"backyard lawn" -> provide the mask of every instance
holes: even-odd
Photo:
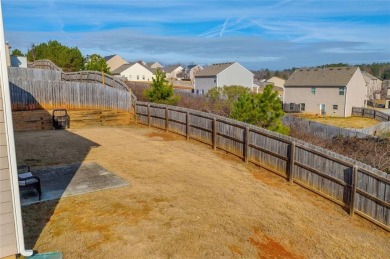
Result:
[[[298,115],[294,115],[301,118],[302,118],[320,123],[338,127],[343,128],[354,128],[358,129],[370,127],[375,125],[379,123],[380,122],[374,119],[361,117],[350,117],[346,118],[338,117],[321,117],[313,115],[300,114]]]
[[[18,163],[30,163],[35,168],[53,165],[81,162],[94,162],[130,182],[128,186],[89,193],[22,207],[26,243],[28,247],[40,252],[61,251],[66,258],[214,258],[218,257],[275,258],[387,258],[390,253],[390,233],[357,216],[352,217],[341,207],[332,203],[317,195],[253,165],[243,163],[240,159],[220,151],[214,151],[209,147],[195,141],[186,141],[183,137],[138,125],[119,128],[92,128],[67,131],[49,131],[19,132],[15,134]]]

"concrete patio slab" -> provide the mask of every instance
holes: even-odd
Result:
[[[39,201],[38,194],[35,190],[20,192],[21,204],[23,206],[39,202],[58,199],[64,197],[82,194],[107,189],[130,185],[127,181],[111,173],[101,166],[95,163],[85,163],[77,164],[65,165],[43,168],[45,169],[32,170],[32,174],[39,177],[41,181],[42,195]]]

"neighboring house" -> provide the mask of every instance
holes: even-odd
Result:
[[[137,62],[133,63],[127,64],[124,64],[115,70],[111,72],[112,75],[116,77],[121,77],[129,81],[152,81],[153,76],[154,78],[155,71],[154,69],[144,66]]]
[[[386,99],[385,108],[390,109],[390,88],[387,89],[387,94]]]
[[[253,85],[253,80],[254,74],[240,64],[236,62],[231,62],[227,63],[214,64],[209,66],[200,71],[195,74],[194,89],[199,91],[206,92],[210,89],[216,87],[220,87],[233,85],[237,85],[247,87],[252,89]]]
[[[266,81],[267,84],[271,84],[273,85],[273,89],[278,92],[279,96],[279,97],[283,102],[284,89],[284,85],[286,81],[286,80],[283,79],[279,77],[275,76],[273,77],[272,77]]]
[[[279,77],[275,76],[273,77],[272,77],[265,82],[270,83],[271,83],[275,86],[277,87],[284,88],[284,86],[285,82],[287,81]]]
[[[0,60],[0,258],[16,258],[17,253],[26,256],[31,256],[33,251],[26,251],[24,245],[23,225],[21,209],[19,188],[14,136],[14,132],[12,120],[11,101],[7,68],[9,59],[3,57],[9,57],[8,50],[4,41],[4,33],[2,13],[0,7],[0,57],[2,57]]]
[[[19,56],[10,56],[10,59],[11,67],[18,67],[27,68],[27,57]]]
[[[366,82],[367,94],[367,99],[372,101],[379,100],[380,98],[380,94],[382,86],[382,81],[367,72],[363,71],[362,73],[365,81]]]
[[[166,74],[166,78],[169,79],[177,79],[178,77],[177,75],[183,71],[183,67],[182,66],[178,66],[174,65],[176,66],[170,66],[163,68],[163,69]]]
[[[110,72],[112,72],[121,66],[125,64],[128,64],[128,62],[118,55],[116,53],[115,55],[107,56],[103,58],[106,60],[106,61],[108,68],[109,66]]]
[[[289,111],[288,107],[292,107],[295,103],[300,105],[300,111],[305,113],[332,116],[345,117],[351,116],[352,111],[352,107],[363,107],[366,100],[366,84],[360,68],[356,67],[331,67],[329,68],[305,69],[296,70],[289,78],[284,85],[285,90],[284,95],[285,110]]]
[[[204,69],[201,65],[188,65],[184,70],[184,74],[183,72],[184,79],[188,79],[192,82],[194,82],[195,74],[200,71]]]
[[[146,66],[149,66],[151,68],[155,68],[155,69],[159,68],[163,68],[163,66],[158,62],[150,62],[146,64],[148,65]]]

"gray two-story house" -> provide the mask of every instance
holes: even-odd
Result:
[[[216,87],[221,87],[225,86],[236,85],[252,88],[253,84],[253,73],[238,63],[236,62],[225,63],[215,64],[208,66],[203,69],[195,74],[194,85],[194,89],[198,91],[206,92],[210,89]]]
[[[284,84],[284,105],[285,109],[298,104],[300,112],[316,115],[321,115],[343,117],[350,117],[352,112],[352,107],[363,107],[367,98],[367,93],[365,80],[359,67],[331,67],[329,68],[303,69],[299,69],[294,72]]]

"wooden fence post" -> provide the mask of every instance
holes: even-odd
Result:
[[[217,121],[215,117],[213,118],[212,131],[213,131],[212,136],[212,141],[213,149],[216,150],[217,146]]]
[[[350,206],[349,210],[350,216],[353,216],[354,214],[354,209],[355,211],[354,204],[355,198],[357,186],[356,187],[357,183],[358,167],[358,166],[354,165],[352,169],[352,179],[350,189],[351,187],[350,200]]]
[[[362,108],[362,117],[364,117],[365,113],[365,108]]]
[[[190,115],[189,111],[187,111],[186,116],[186,139],[189,140],[190,136]]]
[[[373,119],[376,119],[376,110],[374,110]]]
[[[288,179],[290,183],[293,183],[294,173],[294,169],[295,151],[295,143],[293,142],[291,142],[289,150],[288,161]]]
[[[169,112],[168,107],[165,107],[165,128],[166,132],[168,132],[169,124]]]
[[[150,128],[151,124],[151,115],[150,108],[150,104],[147,105],[148,111],[148,125]]]
[[[248,163],[249,159],[249,140],[250,130],[248,126],[245,127],[244,136],[244,148],[243,152],[244,158],[245,163]]]
[[[135,124],[137,124],[137,105],[135,101],[131,96],[130,100],[131,99],[132,100],[133,99],[134,105],[134,112]]]

